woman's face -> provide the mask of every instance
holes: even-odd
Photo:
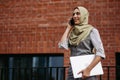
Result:
[[[76,8],[73,12],[73,18],[75,25],[81,24],[80,23],[80,11]]]

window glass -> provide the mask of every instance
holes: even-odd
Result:
[[[1,56],[0,54],[0,68],[1,66],[0,72],[1,70],[0,74],[2,74],[2,76],[0,76],[0,79],[5,78],[6,80],[19,80],[17,79],[24,80],[34,80],[38,79],[43,80],[48,80],[53,79],[51,80],[56,80],[57,77],[59,79],[57,80],[61,80],[63,72],[64,72],[62,68],[61,69],[55,68],[50,68],[53,67],[63,67],[63,55],[59,54],[61,55],[54,55],[50,54],[49,56],[49,54],[43,55],[45,54],[41,55],[43,54],[39,55],[9,55],[5,56],[7,55]],[[57,75],[58,73],[60,76],[60,77]],[[7,70],[3,69],[6,68],[7,68]],[[8,76],[8,79],[7,78],[6,76]]]

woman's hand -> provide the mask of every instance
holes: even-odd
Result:
[[[84,79],[90,76],[90,70],[86,68],[86,69],[83,70],[78,73],[78,74],[82,73],[82,79]]]

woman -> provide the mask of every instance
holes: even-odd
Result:
[[[98,30],[92,26],[93,25],[88,24],[88,20],[89,14],[88,10],[86,8],[79,6],[81,7],[76,7],[73,12],[72,18],[69,23],[66,30],[63,35],[59,43],[59,47],[62,48],[63,46],[66,50],[67,48],[68,47],[64,47],[64,46],[66,42],[64,41],[68,41],[68,44],[71,52],[71,56],[85,55],[92,54],[95,52],[95,57],[94,59],[87,68],[81,71],[80,70],[78,74],[82,73],[82,78],[80,78],[74,79],[71,67],[71,65],[68,71],[68,75],[67,80],[83,80],[81,79],[88,80],[97,80],[97,77],[95,76],[88,76],[90,75],[90,71],[94,68],[95,65],[103,59],[105,58],[104,50],[103,46]],[[95,50],[94,52],[92,51]]]

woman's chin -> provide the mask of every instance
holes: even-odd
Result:
[[[79,25],[79,23],[75,23],[75,25]]]
[[[81,23],[79,21],[75,21],[75,25],[79,25]]]

